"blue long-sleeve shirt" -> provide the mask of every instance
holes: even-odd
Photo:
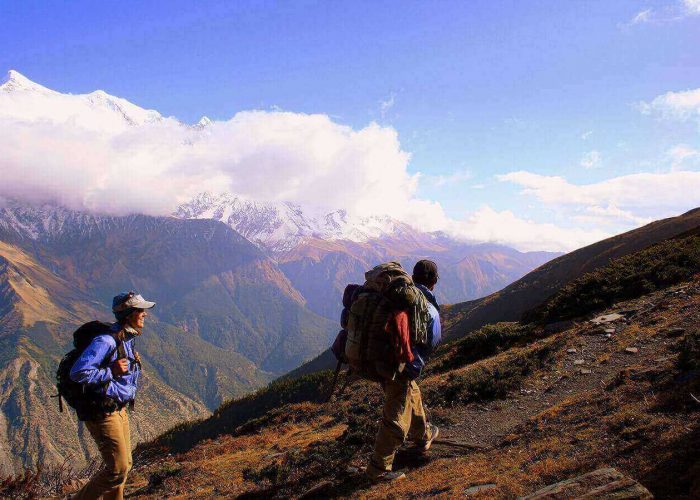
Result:
[[[439,314],[439,305],[434,295],[428,288],[420,284],[415,285],[421,290],[428,302],[428,308],[430,316],[429,322],[427,326],[428,341],[426,345],[413,346],[414,361],[406,364],[406,372],[410,379],[418,378],[433,351],[442,340],[440,319]]]
[[[127,327],[127,337],[123,342],[124,349],[129,363],[129,370],[126,374],[115,376],[111,371],[109,367],[118,357],[117,341],[111,334],[105,334],[96,336],[76,361],[70,372],[70,377],[74,382],[84,384],[111,398],[121,404],[125,404],[135,399],[140,371],[138,364],[134,362],[135,358],[133,345],[135,336]],[[118,332],[122,327],[118,322],[112,325],[112,332]]]

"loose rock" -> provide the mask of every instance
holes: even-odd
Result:
[[[497,485],[492,483],[476,485],[467,488],[464,492],[465,496],[469,496],[479,492],[489,490],[497,487]]]
[[[530,495],[522,498],[521,500],[552,500],[564,498],[588,498],[652,500],[653,496],[646,488],[636,481],[624,475],[612,468],[603,468],[568,480],[553,484],[537,491]]]
[[[638,353],[638,348],[634,347],[629,347],[624,349],[626,350],[625,351],[633,354]]]
[[[604,315],[594,318],[591,322],[597,325],[605,324],[614,322],[625,318],[623,315],[618,313],[611,313],[613,314]]]
[[[685,332],[685,328],[675,327],[677,328],[670,328],[664,331],[668,337],[677,337],[683,335]]]

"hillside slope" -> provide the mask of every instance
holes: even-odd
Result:
[[[421,384],[431,419],[443,430],[428,458],[406,447],[398,453],[396,466],[407,471],[407,480],[391,485],[371,485],[358,471],[367,459],[380,413],[381,395],[375,385],[358,381],[329,404],[320,403],[331,379],[328,371],[293,379],[281,379],[255,394],[221,407],[211,418],[175,428],[136,452],[142,465],[135,471],[128,487],[134,497],[156,498],[165,494],[199,498],[240,495],[251,498],[300,496],[370,498],[414,496],[456,497],[482,484],[488,498],[511,498],[533,492],[543,486],[609,465],[635,479],[660,498],[696,498],[700,491],[700,452],[695,445],[700,434],[700,330],[700,237],[691,235],[646,249],[600,270],[611,273],[610,288],[621,291],[625,298],[608,307],[602,302],[557,330],[534,323],[504,323],[490,325],[440,348]],[[658,281],[651,292],[622,286],[644,276],[647,268],[638,262],[663,262],[663,254],[686,256],[666,263],[676,271],[672,282]],[[552,300],[568,310],[577,298],[568,293]],[[578,286],[597,280],[596,272],[583,276]],[[623,313],[609,318],[593,317],[619,312]]]
[[[451,337],[461,336],[486,324],[498,321],[518,321],[524,312],[538,305],[565,285],[586,273],[603,266],[612,260],[635,252],[666,239],[674,237],[700,226],[700,207],[679,216],[657,221],[642,227],[582,248],[548,262],[502,290],[481,299],[454,305],[446,310],[445,322],[448,326],[446,334]]]
[[[59,413],[57,400],[49,396],[55,394],[54,371],[67,347],[70,325],[79,324],[95,317],[106,317],[107,311],[68,282],[56,276],[19,248],[0,242],[0,378],[0,421],[3,425],[0,434],[0,473],[7,474],[25,467],[35,468],[64,462],[68,458],[73,464],[80,464],[96,454],[96,448],[77,421],[73,412]],[[170,387],[144,356],[145,368],[149,376],[144,378],[144,383],[133,428],[136,439],[149,438],[184,419],[196,418],[208,414],[207,409],[198,397],[192,398]]]
[[[50,398],[55,370],[62,355],[69,349],[71,332],[80,324],[91,319],[111,320],[110,298],[119,291],[135,289],[159,303],[149,314],[145,334],[136,341],[145,364],[145,386],[135,421],[141,437],[152,436],[181,421],[205,415],[229,398],[243,395],[296,366],[326,348],[334,331],[331,322],[307,310],[304,300],[272,260],[228,226],[216,221],[135,216],[113,217],[89,215],[51,206],[35,207],[9,203],[0,210],[0,374],[6,382],[0,400],[5,437],[0,439],[0,456],[10,469],[62,462],[71,451],[88,445],[75,440],[75,421],[55,415],[55,400]],[[81,451],[77,463],[89,454]],[[27,371],[31,378],[16,376]]]

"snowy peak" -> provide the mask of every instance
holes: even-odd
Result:
[[[212,124],[212,120],[206,116],[202,116],[198,122],[192,127],[202,129],[211,125]]]
[[[165,119],[156,111],[142,108],[122,98],[113,96],[101,90],[85,94],[64,94],[51,90],[32,81],[14,70],[10,70],[0,86],[0,119],[8,119],[21,122],[68,123],[72,127],[78,127],[98,131],[116,131],[127,130],[131,127],[157,123]]]
[[[142,125],[159,121],[163,118],[157,111],[144,109],[124,99],[113,96],[101,90],[98,90],[83,96],[88,102],[97,107],[101,107],[115,112],[120,114],[126,122],[132,125]]]
[[[275,252],[289,251],[310,237],[325,240],[346,240],[358,242],[411,230],[407,225],[386,216],[359,217],[350,215],[344,210],[305,210],[301,206],[288,202],[268,202],[264,203],[247,200],[228,193],[222,194],[202,193],[189,202],[182,205],[177,209],[174,215],[180,218],[202,218],[219,220],[227,224],[262,248]]]
[[[29,91],[54,92],[34,82],[15,70],[9,70],[6,76],[1,80],[0,89],[6,92],[19,91]]]

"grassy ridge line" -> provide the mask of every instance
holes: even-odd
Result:
[[[700,207],[679,216],[656,221],[647,225],[579,249],[546,263],[517,281],[500,291],[478,300],[453,305],[445,310],[445,336],[453,338],[463,336],[487,324],[503,321],[519,321],[525,312],[537,307],[569,283],[585,274],[607,265],[613,260],[641,251],[660,242],[698,230],[700,226]]]

